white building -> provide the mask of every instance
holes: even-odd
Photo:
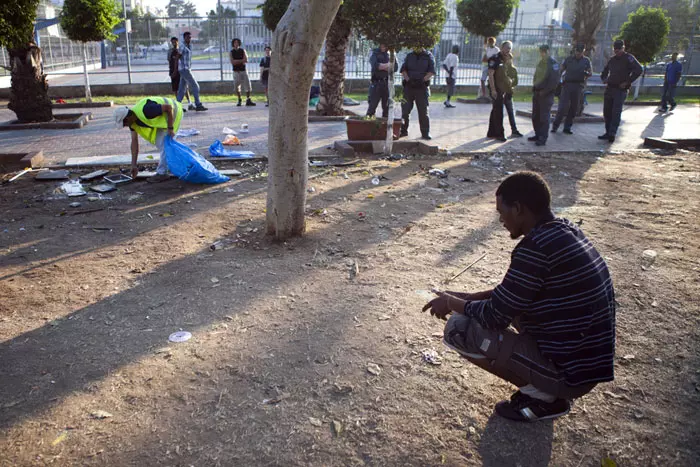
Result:
[[[239,17],[261,17],[261,10],[257,8],[263,2],[260,0],[228,0],[226,1],[222,1],[221,4],[222,8],[226,9],[227,8],[236,11]]]

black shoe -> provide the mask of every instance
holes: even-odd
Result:
[[[407,130],[403,130],[403,128],[400,132],[400,137],[407,137],[408,135],[408,134]]]
[[[269,102],[266,102],[265,105],[265,107],[269,107]]]
[[[676,108],[677,104],[672,104],[670,107],[669,111],[673,111]]]
[[[199,112],[206,111],[209,109],[205,107],[201,104],[197,106],[196,105],[195,111]]]
[[[533,137],[528,137],[527,140],[533,142],[538,140],[537,136],[531,136]]]
[[[613,143],[615,140],[615,136],[612,136],[612,135],[608,137],[608,142]]]
[[[573,132],[569,129],[565,129],[564,128],[563,133],[569,135],[573,135]]]
[[[242,101],[240,100],[239,99],[237,105],[238,107],[242,106]]]
[[[503,136],[499,137],[494,138],[498,141],[502,142],[506,142],[508,140]]]
[[[558,129],[558,127],[553,126],[550,131],[552,133],[556,133]]]
[[[602,140],[606,140],[610,137],[609,136],[607,133],[599,136],[598,135],[598,139]]]
[[[663,107],[661,107],[657,109],[657,112],[662,113],[664,113],[668,111],[668,109]]]
[[[247,99],[246,104],[246,106],[256,106],[256,102],[255,104],[251,99]]]
[[[515,130],[513,130],[511,134],[511,137],[514,138],[522,137],[523,136],[519,131]]]
[[[545,146],[546,144],[546,142],[542,141],[537,141],[535,142],[536,146]]]
[[[525,422],[531,422],[548,419],[553,419],[568,414],[571,408],[571,403],[565,399],[558,399],[550,403],[527,396],[518,391],[512,396],[510,401],[504,401],[500,402],[495,406],[495,410],[498,415],[511,420]]]
[[[422,135],[421,139],[428,140],[432,140],[432,136],[429,134],[425,134],[423,135]]]

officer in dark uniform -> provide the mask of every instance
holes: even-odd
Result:
[[[559,66],[557,62],[549,56],[549,46],[545,44],[539,47],[541,59],[537,65],[533,81],[533,96],[532,119],[535,135],[527,140],[536,142],[536,146],[544,146],[547,140],[549,129],[549,125],[554,98],[554,93],[559,81]]]
[[[423,139],[429,140],[432,139],[430,133],[430,124],[428,111],[430,91],[430,80],[435,74],[435,61],[432,53],[423,49],[415,49],[406,56],[400,71],[403,77],[403,91],[405,103],[403,104],[402,111],[403,122],[401,130],[401,136],[408,136],[409,118],[415,102],[418,111],[420,128]]]
[[[601,78],[606,87],[604,95],[604,115],[606,131],[603,135],[599,136],[598,139],[614,142],[616,133],[620,124],[622,108],[629,90],[633,82],[641,75],[643,70],[641,66],[634,56],[625,51],[624,41],[620,40],[616,40],[613,45],[614,49],[614,54],[609,60],[601,74]]]
[[[582,93],[587,79],[592,75],[592,68],[590,59],[584,55],[585,45],[579,42],[574,49],[574,54],[566,58],[561,66],[561,71],[563,80],[563,84],[559,100],[558,112],[552,125],[551,132],[555,134],[565,115],[566,115],[563,132],[570,135],[574,133],[571,130],[574,118],[579,107],[579,102],[582,97]]]
[[[374,49],[370,57],[371,71],[371,82],[369,90],[369,106],[366,116],[374,116],[378,105],[381,99],[382,107],[382,117],[387,119],[388,113],[389,90],[388,85],[390,55],[385,44],[380,44],[380,48]],[[395,60],[394,67],[394,71],[398,71],[398,65]]]

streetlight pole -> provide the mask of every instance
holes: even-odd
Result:
[[[123,11],[125,32],[126,46],[126,51],[128,82],[130,84],[132,84],[131,71],[130,50],[129,35],[129,28],[127,16],[126,5],[126,0],[122,0]]]

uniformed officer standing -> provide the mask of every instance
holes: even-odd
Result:
[[[381,99],[382,107],[382,117],[387,119],[388,113],[389,90],[388,85],[390,55],[385,44],[380,44],[379,48],[374,49],[370,57],[371,71],[371,82],[369,90],[369,106],[366,116],[374,116],[378,105]],[[395,61],[394,66],[394,71],[398,70],[398,65]]]
[[[423,49],[415,49],[407,55],[400,70],[403,76],[403,91],[405,103],[402,108],[403,112],[403,122],[401,130],[401,136],[408,136],[409,118],[415,102],[418,111],[420,127],[422,138],[428,140],[432,139],[430,133],[430,124],[428,111],[430,91],[430,80],[435,74],[435,61],[432,53]]]
[[[545,44],[539,47],[541,59],[537,65],[533,81],[533,96],[532,119],[535,136],[527,138],[530,141],[535,141],[537,146],[544,146],[547,140],[551,115],[551,110],[554,100],[554,93],[559,81],[559,66],[557,62],[549,56],[549,46]]]
[[[563,84],[559,102],[558,111],[552,126],[551,132],[555,134],[565,115],[566,115],[563,132],[570,135],[574,133],[571,130],[574,118],[579,107],[579,104],[586,81],[592,74],[592,68],[590,59],[584,55],[585,45],[581,43],[577,44],[573,55],[566,58],[561,66],[561,71],[563,79]]]
[[[606,87],[604,95],[604,115],[606,131],[603,135],[599,136],[598,139],[614,142],[617,131],[620,124],[622,108],[632,83],[641,75],[643,70],[641,66],[634,56],[625,51],[624,41],[620,40],[616,40],[613,45],[614,49],[614,54],[609,60],[601,74],[601,78]]]

